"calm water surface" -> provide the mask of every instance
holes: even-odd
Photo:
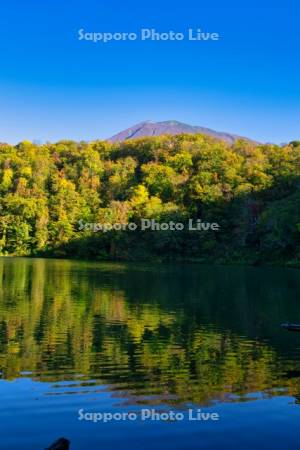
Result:
[[[299,445],[300,399],[300,334],[280,330],[280,323],[287,320],[300,322],[300,272],[296,270],[269,268],[208,267],[199,265],[134,265],[19,258],[0,258],[0,447],[4,449],[41,450],[62,435],[71,440],[71,449],[216,449],[284,449]],[[78,420],[80,408],[86,412],[135,412],[139,420],[104,423]],[[140,421],[140,411],[151,408],[158,412],[183,412],[184,421]],[[187,421],[188,408],[219,414],[219,421]]]

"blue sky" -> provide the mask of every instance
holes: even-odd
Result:
[[[0,27],[0,141],[15,143],[25,139],[45,141],[54,141],[65,138],[88,140],[107,137],[142,120],[176,120],[239,134],[262,141],[283,142],[300,138],[300,34],[299,30],[300,6],[293,2],[216,0],[212,1],[192,0],[111,1],[95,0],[60,0],[26,1],[8,0],[1,4]],[[154,28],[161,32],[172,30],[186,33],[188,28],[200,28],[204,31],[220,33],[221,39],[217,42],[170,41],[166,42],[144,41],[113,42],[105,44],[77,40],[80,28],[93,32],[138,32],[142,28]]]

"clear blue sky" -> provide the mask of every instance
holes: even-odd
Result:
[[[0,140],[13,143],[26,139],[55,141],[64,138],[88,140],[107,137],[137,122],[145,120],[166,120],[173,119],[222,131],[232,132],[263,141],[283,142],[300,138],[300,6],[299,2],[255,0],[204,0],[152,0],[148,2],[140,0],[42,0],[7,0],[0,3]],[[94,43],[78,40],[78,30],[117,32],[138,32],[143,27],[166,31],[172,30],[185,32],[189,28],[200,28],[205,31],[221,33],[221,41],[200,43],[186,40],[181,42],[113,42],[109,44]]]

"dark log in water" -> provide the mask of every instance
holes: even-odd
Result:
[[[70,441],[64,438],[60,438],[51,445],[44,450],[69,450],[70,442]]]
[[[286,322],[288,323],[285,323],[281,324],[281,327],[289,331],[295,331],[300,332],[300,324],[290,323]]]

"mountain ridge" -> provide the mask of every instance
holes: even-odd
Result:
[[[108,141],[115,143],[137,138],[149,136],[159,136],[165,134],[175,135],[184,133],[189,134],[204,134],[226,142],[232,144],[239,139],[244,139],[249,141],[250,139],[234,134],[224,132],[216,131],[212,129],[200,126],[195,126],[174,120],[155,122],[156,121],[147,120],[136,124],[124,130],[123,130],[109,138]]]

